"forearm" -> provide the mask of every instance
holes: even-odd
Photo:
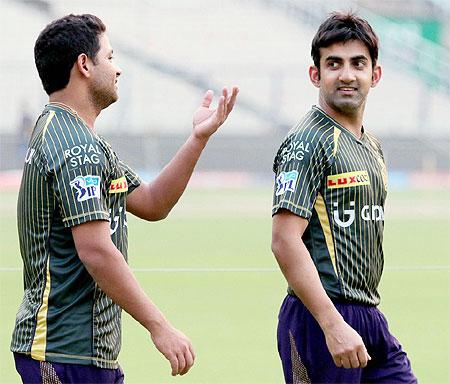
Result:
[[[198,138],[192,133],[187,140],[171,160],[160,173],[150,184],[152,198],[157,200],[160,206],[164,207],[169,210],[175,205],[183,193],[190,179],[201,154],[207,143],[208,139]]]
[[[305,245],[297,236],[289,240],[285,239],[280,245],[274,247],[274,253],[281,270],[290,286],[308,309],[324,331],[338,322],[343,321],[342,317],[337,310],[325,291],[320,280],[319,275],[315,266]]]
[[[149,331],[152,332],[157,327],[166,323],[167,321],[161,312],[147,296],[140,286],[131,270],[125,261],[122,255],[112,243],[110,247],[101,249],[97,249],[91,252],[88,257],[83,257],[82,260],[86,268],[94,280],[105,294],[140,323]]]
[[[182,195],[191,177],[197,162],[208,140],[207,138],[199,138],[192,134],[172,159],[152,182],[148,184],[144,183],[140,186],[127,197],[127,210],[140,218],[151,221],[161,220],[166,217]]]

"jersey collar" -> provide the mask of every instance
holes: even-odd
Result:
[[[358,138],[346,128],[334,119],[329,115],[320,107],[316,105],[313,105],[312,108],[318,112],[322,114],[332,122],[336,127],[349,136],[354,140],[362,144],[367,140],[367,136],[365,132],[364,126],[361,127],[361,136],[362,137]]]

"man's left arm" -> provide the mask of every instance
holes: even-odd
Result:
[[[239,89],[233,86],[231,95],[228,95],[228,90],[224,88],[216,109],[210,108],[213,97],[213,91],[206,91],[202,104],[195,113],[193,119],[193,130],[190,136],[172,159],[155,179],[149,183],[143,183],[127,196],[127,211],[145,220],[154,221],[160,220],[166,217],[182,195],[192,174],[196,164],[211,135],[224,123],[234,106]]]

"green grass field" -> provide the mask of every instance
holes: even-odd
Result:
[[[286,284],[270,252],[271,221],[270,217],[271,191],[263,188],[240,190],[188,190],[169,218],[159,223],[145,223],[129,217],[130,247],[130,264],[144,288],[175,326],[191,337],[197,354],[196,363],[187,376],[171,378],[169,364],[154,348],[146,331],[128,315],[124,314],[123,343],[120,361],[125,371],[127,383],[282,383],[282,375],[276,347],[276,323],[278,310],[285,293]],[[386,210],[385,249],[386,266],[381,285],[382,302],[381,308],[389,319],[391,328],[409,354],[415,372],[421,383],[448,383],[450,379],[449,359],[450,353],[450,191],[391,192]],[[0,210],[1,221],[0,232],[1,255],[0,264],[1,313],[0,340],[0,382],[5,383],[20,383],[14,369],[9,346],[15,313],[21,299],[22,283],[15,222],[15,193],[2,192]]]

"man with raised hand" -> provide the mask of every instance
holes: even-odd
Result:
[[[36,123],[27,152],[18,203],[18,226],[21,252],[24,266],[24,296],[18,312],[11,345],[17,370],[25,383],[123,383],[123,374],[117,361],[121,345],[121,309],[125,310],[147,329],[155,346],[170,362],[173,375],[186,374],[194,363],[195,354],[189,339],[170,324],[141,288],[127,264],[127,211],[145,220],[153,221],[165,218],[183,193],[208,139],[226,120],[234,105],[239,90],[235,86],[230,95],[225,87],[215,110],[211,108],[213,93],[208,91],[193,118],[193,131],[186,142],[154,181],[145,184],[133,170],[120,160],[105,140],[96,134],[95,121],[100,112],[118,99],[117,84],[121,71],[113,60],[113,52],[103,23],[96,15],[67,15],[51,23],[40,33],[35,45],[35,62],[49,101]]]

